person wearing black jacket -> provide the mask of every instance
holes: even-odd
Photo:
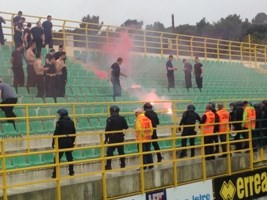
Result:
[[[143,107],[145,112],[145,116],[149,118],[151,120],[153,128],[152,140],[154,140],[158,139],[157,132],[156,127],[157,129],[157,125],[159,125],[159,119],[157,114],[153,109],[153,107],[151,103],[147,102],[148,103],[145,103]],[[159,145],[157,141],[153,141],[152,143],[154,150],[159,151],[157,150],[161,150],[160,149]],[[157,158],[158,162],[161,162],[163,158],[160,152],[157,152]]]
[[[212,107],[212,111],[215,115],[215,119],[214,132],[214,138],[215,148],[214,153],[219,153],[219,137],[216,133],[220,132],[219,131],[219,126],[220,120],[216,110],[215,104],[213,102],[209,102],[209,103]]]
[[[112,131],[112,133],[106,133],[105,136],[105,144],[123,143],[124,141],[124,136],[123,131],[124,129],[128,129],[128,126],[125,118],[119,115],[119,107],[115,105],[114,105],[110,107],[110,116],[108,119],[107,118],[105,131],[107,132],[111,132]],[[124,146],[121,144],[119,144],[115,146],[109,146],[107,149],[107,155],[108,157],[113,156],[113,152],[117,149],[119,155],[124,155]],[[111,159],[107,159],[107,160],[105,168],[107,170],[111,170],[112,168],[111,163]],[[121,165],[120,163],[121,168],[125,168],[126,164],[125,161],[125,157],[121,157],[120,160]],[[119,131],[117,132],[113,132],[114,131]]]
[[[59,117],[58,122],[57,120],[56,127],[54,132],[54,136],[65,136],[63,137],[59,137],[58,140],[58,148],[61,149],[66,149],[65,151],[59,152],[59,162],[64,153],[65,153],[68,162],[72,162],[73,160],[72,152],[71,148],[75,147],[74,146],[76,136],[69,136],[77,133],[76,132],[76,131],[74,123],[70,118],[68,115],[68,111],[65,109],[59,109],[57,112]],[[69,164],[69,175],[72,176],[74,175],[74,166],[73,164]],[[52,178],[56,178],[56,167],[54,167]],[[56,142],[55,143],[55,138],[53,138],[52,147],[55,148]],[[54,164],[56,161],[56,156],[54,159]]]
[[[232,111],[230,113],[230,121],[233,122],[232,125],[235,131],[239,131],[244,129],[242,127],[243,113],[244,111],[243,106],[243,102],[239,101],[240,102],[232,102],[230,105]],[[235,150],[239,150],[242,149],[242,143],[240,142],[236,142],[235,145]],[[236,141],[240,140],[241,132],[237,132],[234,138],[235,142]]]
[[[181,120],[179,126],[181,126],[185,125],[187,127],[183,127],[183,130],[181,136],[191,136],[196,135],[195,127],[196,121],[199,121],[200,123],[201,119],[200,117],[195,111],[195,106],[193,105],[188,105],[187,108],[188,109],[184,112]],[[195,138],[189,138],[190,145],[191,147],[192,145],[191,152],[191,157],[194,157],[195,153],[195,148],[193,147],[195,144]],[[180,154],[180,158],[186,157],[187,155],[187,150],[185,149],[183,149]],[[187,145],[187,140],[188,138],[183,138],[181,142],[182,143],[182,147],[186,147]],[[181,130],[181,128],[178,129]]]
[[[262,140],[262,144],[265,148],[267,145],[267,100],[263,100],[262,103],[262,138],[263,136]]]

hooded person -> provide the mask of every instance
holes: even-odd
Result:
[[[124,142],[124,137],[123,130],[128,129],[128,125],[125,118],[119,115],[119,111],[120,111],[119,107],[115,105],[114,105],[110,107],[110,116],[111,117],[107,118],[105,132],[106,132],[105,136],[105,140],[104,143],[113,144],[119,143],[117,144],[119,145],[112,146],[108,146],[107,149],[107,156],[109,157],[113,156],[113,152],[117,149],[119,155],[124,155],[124,147],[122,143]],[[105,168],[107,170],[111,170],[112,168],[111,163],[111,159],[107,159],[106,165]],[[121,157],[120,160],[120,164],[121,168],[125,168],[126,164],[125,161],[125,157]]]
[[[154,140],[158,139],[157,132],[157,125],[159,125],[159,119],[157,114],[153,109],[153,107],[151,103],[147,102],[148,103],[145,103],[143,107],[145,112],[145,116],[151,120],[153,128],[153,133],[151,139]],[[160,149],[159,145],[157,141],[152,141],[152,145],[154,149],[154,150],[159,151]],[[157,158],[158,162],[161,162],[163,158],[160,152],[157,152]]]
[[[52,144],[52,148],[64,149],[66,150],[58,153],[59,159],[59,163],[64,153],[65,154],[68,162],[72,162],[73,161],[72,150],[71,148],[73,148],[75,144],[75,138],[77,138],[73,135],[76,134],[76,129],[73,120],[68,116],[68,112],[66,109],[62,108],[57,111],[58,116],[58,120],[56,123],[56,127],[54,132],[54,136],[60,136],[58,137],[54,137],[53,140]],[[72,176],[74,175],[74,168],[73,164],[69,164],[69,175]],[[57,174],[56,173],[56,167],[54,167],[52,178],[56,178]],[[56,163],[56,156],[54,159],[54,163]],[[57,144],[55,140],[59,140]]]
[[[195,112],[195,106],[191,104],[187,106],[187,110],[183,113],[179,126],[184,128],[183,129],[181,136],[191,136],[196,135],[195,127],[196,121],[200,122],[201,120],[200,116]],[[193,137],[194,138],[189,138],[189,140],[191,148],[191,157],[194,157],[195,153],[195,147],[194,149],[195,142],[195,138]],[[186,157],[187,155],[187,150],[185,149],[183,149],[180,154],[180,158]],[[183,138],[181,142],[182,143],[182,147],[186,147],[187,145],[187,140],[188,138]],[[181,128],[178,129],[181,130]]]

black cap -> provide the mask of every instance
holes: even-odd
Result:
[[[116,105],[114,105],[110,107],[110,112],[114,113],[114,112],[118,113],[120,110],[118,106]]]
[[[153,107],[151,103],[147,102],[146,102],[143,107],[144,110],[151,109],[153,108],[151,107]]]
[[[58,110],[57,113],[58,113],[60,117],[67,116],[68,115],[68,111],[66,109],[62,108]]]
[[[191,104],[190,103],[187,107],[187,110],[190,111],[195,111],[195,106]]]

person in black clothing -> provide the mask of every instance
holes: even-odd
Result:
[[[64,153],[65,153],[68,162],[69,162],[73,161],[72,150],[70,149],[74,147],[75,139],[74,133],[76,135],[76,131],[74,123],[70,118],[68,115],[68,111],[65,109],[60,109],[57,111],[59,118],[56,124],[56,127],[54,132],[54,136],[65,136],[63,137],[58,137],[58,148],[56,145],[56,141],[55,143],[56,138],[53,138],[52,144],[52,148],[66,149],[65,151],[61,152],[59,152],[59,162]],[[72,176],[74,175],[74,168],[73,164],[69,164],[69,175]],[[56,167],[54,167],[52,178],[56,178]],[[54,159],[54,163],[56,163],[56,156]]]
[[[114,133],[106,133],[105,136],[105,144],[110,144],[123,143],[124,141],[124,136],[123,131],[124,129],[128,129],[128,126],[125,118],[119,115],[119,107],[115,105],[110,107],[110,116],[108,119],[107,118],[105,131],[107,132],[112,131],[112,132]],[[109,146],[107,149],[107,155],[108,157],[113,156],[113,152],[117,149],[119,155],[124,155],[124,146],[121,144],[119,144],[115,146]],[[111,170],[112,168],[111,163],[111,159],[107,159],[106,165],[105,168],[107,170]],[[121,157],[123,158],[120,158],[120,165],[123,169],[126,165],[125,161],[125,157]],[[114,132],[113,131],[117,131],[119,132]]]
[[[196,135],[195,127],[196,121],[199,121],[200,123],[201,119],[200,117],[195,111],[195,106],[193,105],[188,105],[187,107],[187,111],[184,112],[181,120],[179,126],[182,126],[184,125],[187,127],[183,127],[183,130],[181,136],[191,136]],[[190,145],[191,147],[192,145],[191,152],[191,157],[194,157],[195,153],[195,148],[193,147],[195,144],[195,138],[189,138]],[[180,154],[180,158],[186,157],[187,155],[187,150],[185,149],[183,149]],[[183,138],[181,142],[182,143],[182,147],[186,147],[187,145],[187,140],[188,138]],[[179,131],[180,130],[182,129],[179,127]]]
[[[2,102],[0,104],[16,104],[18,99],[18,97],[16,93],[14,91],[9,85],[5,83],[0,79],[0,97],[2,100]],[[6,117],[8,118],[15,118],[16,116],[14,112],[13,111],[14,106],[3,106],[5,107],[0,107],[0,109],[2,109],[5,114]],[[15,121],[13,119],[11,120],[7,120],[8,123],[12,123],[15,129]]]
[[[46,63],[44,67],[49,69],[45,72],[45,83],[46,83],[45,87],[46,93],[46,97],[51,97],[55,98],[55,80],[56,72],[55,63],[55,59],[52,55],[52,57],[48,56],[50,57],[46,57]]]
[[[157,125],[159,125],[159,119],[157,114],[153,109],[153,107],[151,103],[147,102],[148,103],[145,103],[143,107],[145,112],[145,116],[149,118],[151,120],[153,128],[153,133],[151,139],[154,140],[158,139],[157,132]],[[160,149],[159,145],[157,141],[152,141],[152,144],[154,148],[156,151],[160,150]],[[157,158],[158,162],[161,162],[163,158],[160,152],[157,152]]]
[[[232,126],[234,131],[238,131],[243,130],[242,126],[243,114],[244,111],[243,106],[243,102],[232,102],[230,105],[231,110],[230,115],[230,121],[232,122]],[[235,150],[239,150],[242,149],[242,143],[240,142],[236,142],[235,145]],[[239,132],[234,136],[234,140],[236,141],[240,140],[241,132]],[[239,123],[236,123],[237,122]]]
[[[33,37],[31,32],[31,28],[32,24],[31,23],[27,23],[27,26],[25,30],[24,28],[23,37],[24,44],[26,49],[28,49],[32,43]]]
[[[64,46],[63,45],[59,45],[58,50],[58,51],[54,53],[54,56],[56,60],[60,57],[61,52],[65,51],[64,50]],[[65,58],[64,62],[66,60]]]
[[[262,107],[262,124],[261,122],[262,128],[262,144],[265,149],[267,145],[267,100],[263,100],[261,103]]]
[[[123,60],[123,59],[119,57],[115,63],[113,65],[112,63],[111,70],[111,81],[113,85],[113,97],[115,102],[115,97],[121,96],[121,92],[120,77],[121,76],[127,77],[126,75],[120,72],[120,65],[122,64]]]
[[[189,88],[192,88],[192,79],[191,81],[192,77],[192,65],[185,59],[183,59],[184,66],[185,80],[185,85],[188,91],[189,91]]]
[[[256,114],[256,125],[254,130],[252,130],[252,136],[253,140],[252,142],[254,151],[257,151],[261,146],[262,148],[262,122],[264,113],[262,105],[259,103],[255,104],[254,103],[254,107]]]
[[[45,44],[45,38],[44,31],[41,25],[41,23],[39,20],[36,24],[36,26],[31,29],[32,37],[33,35],[33,40],[36,44],[36,57],[40,57],[41,55],[42,46]]]
[[[12,52],[11,59],[10,59],[12,64],[13,76],[14,74],[13,81],[13,86],[14,86],[17,93],[18,93],[18,86],[22,87],[23,85],[24,87],[24,80],[25,82],[23,66],[22,52],[24,48],[23,43],[20,43],[17,48]]]
[[[19,22],[20,18],[21,18],[23,13],[21,12],[23,11],[18,11],[18,15],[13,18],[13,25],[15,26],[16,23]]]
[[[44,48],[45,46],[46,45],[50,46],[49,47],[49,48],[53,48],[52,32],[52,29],[53,25],[51,21],[52,19],[51,15],[48,15],[47,18],[47,20],[43,22],[42,26],[44,30],[45,37],[45,41]]]
[[[196,62],[194,66],[195,82],[196,80],[197,87],[199,88],[200,92],[203,86],[203,77],[204,73],[203,66],[200,62],[198,57],[195,57],[195,62]]]
[[[46,64],[50,64],[50,61],[53,57],[54,59],[55,50],[54,49],[50,49],[49,53],[46,54],[45,58],[45,62]]]
[[[215,115],[215,121],[214,130],[213,134],[214,132],[213,140],[214,138],[215,148],[214,153],[219,153],[219,136],[215,133],[219,133],[219,126],[220,120],[218,115],[216,111],[216,107],[214,103],[213,102],[209,102],[209,103],[212,107],[212,111]]]
[[[23,29],[24,29],[23,25],[25,21],[25,18],[23,17],[22,16],[16,24],[15,23],[14,37],[15,47],[18,47],[19,44],[23,43],[22,39],[23,37]]]
[[[174,70],[177,70],[177,68],[174,68],[172,63],[173,57],[173,55],[170,55],[168,61],[166,63],[167,74],[168,84],[168,91],[170,87],[171,88],[174,88],[175,86]]]
[[[3,17],[0,16],[0,44],[3,45],[4,45],[4,36],[3,32],[2,23],[6,24],[6,22]]]

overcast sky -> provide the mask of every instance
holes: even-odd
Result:
[[[49,14],[56,18],[78,20],[80,21],[82,17],[88,14],[100,16],[100,21],[102,21],[106,24],[120,26],[126,19],[135,19],[142,20],[145,24],[150,24],[159,21],[163,23],[167,27],[171,25],[171,14],[175,14],[175,25],[184,24],[194,24],[204,17],[210,22],[216,21],[222,17],[225,17],[230,14],[239,14],[243,19],[248,18],[250,21],[258,12],[267,12],[267,0],[0,0],[0,11],[11,12],[17,13],[18,10],[22,10],[25,14],[45,16]]]

